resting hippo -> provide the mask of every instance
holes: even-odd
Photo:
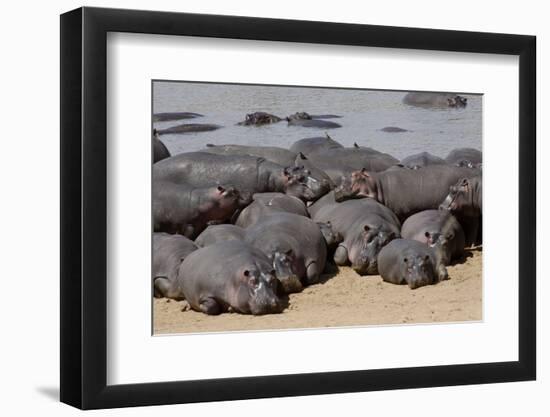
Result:
[[[245,240],[253,246],[263,251],[272,261],[278,278],[281,282],[286,293],[301,291],[304,286],[317,282],[325,266],[327,251],[325,240],[318,225],[310,219],[296,214],[280,212],[263,216],[259,222],[246,229]]]
[[[305,208],[295,211],[292,208],[286,209],[276,205],[270,205],[260,201],[254,201],[241,211],[235,221],[235,224],[243,228],[247,228],[258,223],[262,217],[270,214],[284,212],[289,212],[307,217],[307,211]]]
[[[178,270],[182,261],[192,252],[198,249],[198,246],[186,237],[179,235],[174,235],[163,233],[153,233],[153,259],[152,274],[154,293],[154,297],[162,297],[177,298],[178,294],[171,291],[175,282],[176,282]]]
[[[165,134],[178,134],[198,132],[212,131],[221,128],[221,126],[213,124],[183,124],[163,129],[159,129],[158,132],[160,135]]]
[[[459,166],[462,166],[472,168],[482,163],[482,152],[476,149],[470,148],[459,148],[451,151],[445,159],[447,163]]]
[[[464,229],[466,237],[466,245],[469,246],[475,243],[480,244],[482,241],[481,233],[482,219],[482,176],[477,176],[469,178],[460,178],[455,185],[451,186],[448,194],[439,208],[451,211],[457,218]]]
[[[392,133],[396,133],[409,132],[407,131],[409,130],[398,127],[393,126],[390,126],[379,129],[383,132]]]
[[[328,129],[341,127],[341,125],[337,123],[320,119],[313,119],[312,116],[305,112],[298,112],[294,114],[287,117],[286,119],[288,122],[288,126],[297,126],[308,127],[323,128]]]
[[[259,126],[278,122],[283,119],[279,117],[265,112],[253,112],[255,113],[246,114],[244,121],[238,123],[238,125],[244,125],[248,126],[250,125]]]
[[[238,226],[230,224],[220,224],[218,225],[211,225],[206,228],[195,240],[195,244],[200,247],[205,247],[222,241],[237,240],[241,241],[244,240],[245,233],[244,229]]]
[[[431,165],[418,170],[396,169],[383,172],[370,173],[366,170],[356,171],[352,177],[352,192],[359,196],[370,197],[390,208],[402,221],[414,213],[429,209],[437,209],[448,193],[450,187],[461,177],[471,177],[479,174],[479,170],[446,165]]]
[[[226,241],[217,243],[194,251],[181,263],[178,274],[174,292],[185,298],[193,309],[211,315],[216,315],[230,310],[245,314],[252,314],[257,315],[282,312],[283,306],[282,300],[277,296],[279,282],[275,276],[270,260],[261,251],[243,242],[235,241]]]
[[[348,200],[341,203],[331,202],[329,197],[324,197],[325,202],[320,201],[321,207],[316,207],[312,212],[312,219],[318,222],[325,222],[330,221],[334,231],[340,233],[343,239],[335,251],[334,260],[337,265],[344,265],[351,264],[352,268],[360,274],[376,274],[378,270],[377,263],[377,257],[380,249],[393,239],[400,237],[400,223],[396,216],[387,208],[371,199]]]
[[[243,155],[218,155],[201,152],[179,154],[158,162],[153,167],[153,175],[155,179],[179,183],[185,183],[195,187],[206,187],[214,185],[221,181],[234,184],[241,194],[264,192],[283,192],[297,197],[305,201],[314,201],[327,192],[328,184],[311,176],[310,171],[302,167],[295,167],[285,168],[263,158]]]
[[[173,121],[178,120],[189,119],[204,116],[201,114],[189,112],[165,112],[163,113],[157,113],[153,115],[153,121],[156,122]]]
[[[301,153],[307,156],[309,154],[330,149],[343,148],[343,145],[335,141],[327,134],[326,136],[322,137],[317,137],[307,138],[301,139],[297,141],[290,147],[290,151],[297,153]]]
[[[359,170],[363,168],[375,172],[384,171],[400,161],[388,154],[383,153],[367,147],[355,146],[351,148],[340,148],[317,152],[309,155],[308,158],[314,165],[322,169],[330,175],[346,175],[349,169]]]
[[[400,164],[408,168],[412,169],[416,169],[432,165],[442,165],[446,164],[446,161],[438,157],[427,152],[422,152],[417,154],[411,155],[401,160]]]
[[[465,237],[462,227],[455,217],[447,211],[441,210],[425,210],[409,217],[403,224],[401,231],[401,236],[406,239],[412,239],[424,243],[434,249],[437,260],[441,261],[445,265],[449,265],[452,259],[456,259],[463,256],[465,244]]]
[[[244,206],[247,202],[246,198],[242,199],[239,192],[233,187],[220,185],[206,188],[195,188],[186,184],[176,184],[165,181],[153,181],[153,210],[154,230],[158,232],[179,233],[189,238],[193,239],[206,228],[208,224],[223,222],[229,220],[237,209]]]
[[[415,240],[405,239],[395,239],[382,249],[378,257],[378,267],[381,275],[384,281],[396,284],[408,284],[411,289],[415,289],[422,286],[434,284],[448,278],[447,270],[443,264],[437,261],[434,251],[428,246]]]
[[[162,141],[161,142],[158,136],[158,133],[155,128],[153,131],[153,163],[155,163],[163,159],[165,159],[171,156],[170,153]]]
[[[453,93],[442,93],[420,92],[410,92],[412,93],[407,93],[403,99],[403,102],[408,105],[424,107],[465,107],[467,104],[467,98]]]

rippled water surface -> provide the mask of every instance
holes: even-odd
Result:
[[[205,115],[199,118],[168,122],[154,123],[155,128],[164,128],[184,123],[210,123],[224,126],[217,131],[208,132],[162,135],[161,138],[172,154],[200,150],[208,143],[277,146],[288,148],[298,139],[324,135],[325,131],[334,139],[346,146],[352,146],[354,142],[389,153],[400,159],[413,153],[427,151],[444,158],[452,148],[471,147],[482,150],[482,94],[460,94],[468,97],[468,106],[462,109],[447,108],[439,109],[414,107],[401,103],[406,92],[371,90],[363,90],[230,84],[156,81],[153,86],[153,113],[166,112],[195,112]],[[339,123],[342,127],[328,130],[315,128],[288,126],[286,121],[260,127],[235,125],[244,119],[246,114],[255,111],[264,111],[283,117],[302,110],[311,114],[337,114],[343,117],[329,120]],[[380,130],[388,126],[394,126],[409,130],[402,133],[387,133]]]

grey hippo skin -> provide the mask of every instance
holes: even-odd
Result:
[[[472,148],[458,148],[451,151],[445,159],[448,164],[467,167],[476,167],[477,165],[482,163],[482,152],[476,149]]]
[[[469,246],[482,243],[482,175],[469,178],[460,178],[457,183],[450,187],[449,193],[439,208],[449,211],[455,215],[464,229],[466,237],[466,245]]]
[[[310,175],[307,169],[299,167],[287,168],[262,158],[244,155],[219,155],[201,152],[179,154],[158,162],[153,167],[153,179],[168,181],[176,183],[185,183],[195,187],[206,187],[214,185],[223,179],[224,183],[232,183],[242,194],[247,193],[253,194],[259,192],[283,192],[297,197],[305,201],[314,201],[327,192],[326,187]]]
[[[243,241],[245,236],[245,230],[238,226],[231,224],[221,224],[217,225],[209,225],[195,240],[195,244],[200,247],[210,246],[211,245],[219,242],[233,240]]]
[[[184,259],[192,252],[198,249],[198,246],[186,237],[179,235],[174,235],[163,233],[153,233],[153,256],[152,277],[155,297],[181,298],[180,294],[173,291],[174,285],[176,281],[179,267]]]
[[[441,210],[425,210],[409,217],[403,224],[401,231],[401,236],[406,239],[412,239],[423,243],[431,247],[435,251],[436,259],[440,261],[445,265],[449,265],[451,260],[460,258],[464,255],[465,239],[464,231],[462,227],[455,217],[447,211]]]
[[[155,163],[163,159],[165,159],[171,156],[170,152],[169,152],[164,143],[160,140],[158,136],[158,132],[154,129],[153,136],[153,163]]]
[[[332,114],[319,114],[317,115],[311,115],[309,116],[313,119],[329,119],[336,118],[340,118],[343,116]]]
[[[450,187],[461,177],[471,177],[479,174],[479,170],[468,168],[445,165],[432,165],[417,170],[399,169],[370,173],[366,170],[356,171],[352,176],[352,192],[358,196],[368,197],[372,198],[391,209],[398,217],[402,221],[411,215],[427,209],[437,209],[448,194]]]
[[[277,294],[279,282],[275,276],[270,260],[259,250],[243,242],[235,241],[226,241],[217,243],[197,250],[188,255],[179,268],[175,291],[186,299],[193,310],[200,311],[206,314],[215,315],[228,311],[233,311],[244,314],[252,314],[257,315],[281,312],[285,305]]]
[[[330,222],[334,231],[340,234],[343,240],[338,246],[334,254],[334,260],[337,265],[349,265],[360,274],[374,274],[378,273],[377,259],[380,249],[394,239],[400,237],[400,223],[396,216],[387,208],[372,199],[349,200],[340,203],[332,202],[328,196],[313,205],[314,211],[310,211],[313,220],[317,222]]]
[[[441,93],[419,92],[412,92],[405,95],[403,102],[408,105],[423,107],[438,107],[443,108],[447,107],[456,108],[464,108],[467,104],[467,98],[453,93]]]
[[[308,213],[305,204],[299,199],[295,197],[280,193],[258,193],[253,196],[253,202],[241,211],[235,222],[236,225],[245,228],[249,227],[257,223],[262,216],[278,212],[286,212],[308,217]]]
[[[200,132],[211,131],[221,128],[221,126],[213,124],[183,124],[163,129],[159,129],[158,132],[160,135],[167,134],[179,134]]]
[[[246,229],[246,235],[245,240],[253,246],[263,251],[272,261],[277,277],[281,282],[286,293],[301,291],[304,286],[318,282],[320,275],[324,269],[326,261],[327,251],[325,240],[318,225],[311,219],[291,213],[274,213],[262,217],[258,223]]]
[[[313,117],[305,112],[298,112],[294,114],[287,117],[286,119],[288,122],[288,126],[297,126],[308,127],[329,129],[334,128],[338,128],[342,126],[337,123],[329,121],[318,119],[311,118]]]
[[[297,141],[290,147],[290,151],[297,153],[301,153],[307,156],[309,154],[325,150],[339,148],[343,148],[343,145],[334,140],[327,134],[326,136],[318,137],[307,138],[301,139]]]
[[[403,239],[396,239],[391,242],[381,250],[378,259],[378,266],[380,274],[384,281],[399,285],[407,284],[412,290],[423,286],[435,284],[449,278],[445,266],[437,261],[434,251],[426,245],[415,240]]]
[[[407,131],[409,130],[398,127],[393,126],[389,126],[381,129],[382,132],[391,133],[398,133],[409,132]]]
[[[157,113],[153,115],[153,121],[156,122],[173,121],[177,120],[190,119],[204,116],[201,114],[189,112],[165,112],[163,113]]]
[[[261,126],[278,122],[284,119],[277,116],[264,112],[255,112],[253,113],[246,114],[244,121],[237,123],[238,125],[249,126]]]
[[[420,153],[411,155],[401,160],[400,164],[407,168],[412,169],[416,169],[432,165],[443,165],[448,163],[443,159],[427,152],[422,152]]]
[[[242,198],[237,190],[229,186],[217,186],[202,188],[197,188],[184,184],[176,184],[164,181],[153,181],[153,212],[154,230],[158,232],[179,233],[189,238],[193,239],[206,228],[208,224],[221,223],[231,219],[236,210],[245,205],[248,201]]]

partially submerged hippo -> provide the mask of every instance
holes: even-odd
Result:
[[[286,119],[288,122],[288,126],[299,126],[306,127],[323,128],[328,129],[341,127],[341,125],[337,123],[325,120],[319,119],[314,119],[312,116],[305,112],[298,112],[294,114],[287,117]]]
[[[221,185],[203,188],[197,188],[184,184],[177,184],[165,181],[153,181],[153,216],[154,230],[158,232],[179,233],[189,238],[193,239],[206,228],[208,224],[223,222],[231,219],[235,211],[247,203],[247,199],[242,199],[240,194],[234,187]]]
[[[177,183],[184,183],[196,187],[206,187],[214,185],[221,181],[233,184],[241,193],[280,192],[295,196],[305,201],[314,201],[326,193],[329,189],[329,185],[311,176],[311,172],[303,167],[285,167],[258,157],[242,155],[219,155],[202,152],[192,152],[179,154],[158,162],[153,168],[153,175],[156,180],[162,180]]]
[[[183,124],[163,129],[159,129],[158,132],[160,135],[167,134],[179,134],[210,131],[216,130],[222,127],[218,125],[212,124],[200,124],[194,123],[196,124]]]
[[[177,120],[189,119],[204,116],[201,114],[190,112],[164,112],[162,113],[155,113],[153,116],[153,121],[156,122],[174,121]]]
[[[254,225],[246,229],[246,235],[245,240],[253,246],[263,251],[272,261],[278,278],[281,282],[286,293],[301,291],[303,287],[317,282],[325,266],[327,251],[325,240],[318,225],[310,219],[296,214],[279,212],[267,215]]]
[[[399,133],[408,132],[409,130],[398,127],[392,126],[388,126],[381,129],[379,129],[383,132],[390,133]]]
[[[413,169],[417,169],[428,166],[433,165],[443,165],[447,162],[443,159],[427,152],[421,152],[416,154],[411,155],[401,160],[400,164],[408,168]]]
[[[153,163],[155,163],[163,159],[165,159],[171,156],[170,152],[168,150],[163,142],[159,139],[158,133],[155,128],[153,131]]]
[[[208,246],[219,242],[233,240],[241,241],[244,240],[245,234],[245,230],[237,225],[229,224],[221,224],[217,225],[209,225],[195,240],[195,244],[200,247]]]
[[[464,253],[465,241],[464,232],[461,225],[454,216],[447,211],[441,210],[425,210],[409,217],[403,224],[401,231],[401,236],[406,239],[412,239],[423,243],[434,249],[437,260],[441,261],[445,265],[449,265],[452,259],[456,259],[462,257]]]
[[[467,105],[467,98],[453,93],[443,93],[421,92],[410,92],[405,95],[403,102],[408,105],[424,107],[443,107],[462,108]]]
[[[181,235],[173,235],[165,233],[153,233],[153,245],[152,274],[154,293],[154,297],[161,297],[178,298],[178,293],[173,292],[173,286],[176,281],[179,268],[184,259],[192,252],[198,249],[197,245],[187,238]]]
[[[343,145],[333,140],[327,133],[326,136],[318,137],[307,138],[301,139],[297,141],[290,147],[290,151],[297,153],[301,153],[306,156],[313,153],[330,149],[343,148]]]
[[[193,310],[200,311],[206,314],[215,315],[228,311],[234,311],[240,313],[257,315],[281,312],[284,306],[282,301],[277,294],[279,282],[275,276],[270,260],[261,251],[244,242],[234,241],[224,241],[197,250],[188,255],[180,266],[174,291],[186,299]]]
[[[314,221],[319,222],[330,222],[333,230],[341,235],[343,240],[338,246],[334,255],[334,260],[337,265],[351,265],[354,270],[360,274],[376,274],[378,270],[377,263],[377,257],[381,248],[394,239],[400,237],[400,223],[396,216],[386,207],[371,199],[348,200],[341,203],[334,202],[334,198],[329,195],[312,206],[310,212]]]
[[[445,159],[448,164],[466,167],[473,168],[482,163],[482,152],[476,149],[472,148],[458,148],[452,150]]]
[[[447,271],[444,265],[436,259],[436,255],[432,248],[415,240],[405,239],[395,239],[382,249],[378,257],[378,269],[384,281],[396,284],[407,284],[412,290],[427,285],[431,285],[443,280],[448,279]]]
[[[238,123],[238,125],[242,125],[249,126],[251,125],[256,126],[260,126],[275,123],[280,121],[284,119],[277,116],[264,112],[255,112],[253,113],[246,114],[244,121]]]

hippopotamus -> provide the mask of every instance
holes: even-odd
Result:
[[[444,160],[449,164],[473,168],[482,163],[482,152],[476,149],[472,148],[458,148],[452,150]]]
[[[339,148],[343,148],[343,145],[334,140],[327,134],[323,137],[317,137],[307,138],[301,139],[297,141],[290,147],[290,151],[297,153],[301,153],[306,156],[312,153],[332,149]]]
[[[332,114],[310,114],[311,119],[329,119],[336,118],[340,118],[343,116]]]
[[[206,228],[195,240],[195,244],[200,247],[208,246],[218,242],[224,241],[233,240],[243,241],[245,236],[245,230],[237,225],[229,224],[220,224],[218,225],[211,225]]]
[[[398,127],[393,126],[390,126],[379,129],[383,132],[390,133],[396,133],[409,132],[407,131],[409,130]]]
[[[263,216],[256,224],[246,229],[245,241],[264,252],[271,259],[276,272],[276,276],[280,281],[286,293],[302,291],[302,287],[318,282],[320,275],[324,269],[327,255],[327,249],[326,242],[318,225],[311,219],[291,213],[279,212]]]
[[[153,177],[157,180],[161,180],[179,183],[185,183],[195,187],[206,187],[214,185],[221,181],[233,184],[241,193],[280,192],[295,196],[305,201],[314,201],[326,193],[330,187],[328,183],[312,176],[311,172],[303,167],[284,167],[263,158],[244,155],[219,155],[202,152],[192,152],[179,154],[158,162],[153,167]]]
[[[435,284],[443,280],[448,279],[448,274],[444,265],[436,259],[436,255],[432,248],[422,243],[415,240],[405,239],[395,239],[383,248],[378,257],[378,269],[384,281],[396,284],[407,284],[412,290],[423,286]]]
[[[253,112],[255,113],[246,114],[244,121],[237,123],[239,125],[243,125],[247,126],[251,125],[258,126],[275,123],[280,121],[284,119],[277,116],[264,112]]]
[[[153,131],[153,163],[155,163],[163,159],[165,159],[171,156],[170,152],[169,152],[164,143],[160,140],[158,136],[158,133],[155,128]]]
[[[437,209],[448,193],[450,187],[461,177],[471,177],[479,174],[479,170],[447,165],[432,165],[416,170],[398,169],[381,172],[370,172],[366,170],[356,171],[352,176],[352,192],[358,196],[370,197],[391,209],[402,221],[412,214],[429,209]]]
[[[456,108],[465,107],[467,104],[467,98],[453,93],[443,93],[421,92],[410,92],[405,95],[403,102],[408,105],[423,107],[449,107]]]
[[[401,235],[404,239],[410,239],[418,241],[428,245],[435,251],[436,259],[440,261],[445,265],[449,265],[452,259],[456,259],[463,256],[465,244],[465,235],[462,227],[455,217],[447,211],[443,210],[425,210],[411,216],[402,224]]]
[[[267,202],[255,200],[240,212],[235,222],[235,224],[243,228],[247,228],[256,224],[263,216],[279,212],[287,212],[307,217],[308,214],[304,204],[302,208],[301,206],[292,204],[290,201],[279,201],[279,203],[271,204]],[[294,198],[296,197],[288,196],[290,198]],[[298,198],[297,200],[301,202]]]
[[[197,250],[188,255],[181,264],[179,268],[176,283],[172,292],[186,299],[192,309],[211,315],[215,315],[229,311],[245,314],[259,315],[273,313],[280,313],[284,307],[283,300],[278,296],[279,282],[274,273],[271,262],[263,252],[244,242],[236,241],[223,241]]]
[[[343,236],[339,233],[334,230],[330,221],[325,222],[315,222],[319,227],[325,241],[327,248],[327,253],[333,253],[337,247],[343,240]]]
[[[230,220],[236,210],[244,206],[251,200],[247,197],[241,197],[240,193],[233,186],[221,185],[203,188],[197,188],[184,184],[177,184],[166,181],[153,181],[153,210],[154,230],[158,232],[179,233],[189,238],[193,239],[209,225]]]
[[[340,203],[331,202],[329,197],[324,197],[325,202],[319,201],[319,205],[326,203],[310,212],[313,220],[317,222],[330,222],[334,231],[342,236],[343,240],[338,246],[334,254],[334,260],[337,265],[346,265],[351,264],[352,268],[361,275],[368,274],[374,274],[378,273],[377,258],[380,249],[393,239],[400,237],[400,223],[396,216],[386,207],[371,199],[348,200]]]
[[[402,166],[412,169],[418,169],[426,166],[433,165],[442,165],[447,164],[445,160],[429,153],[430,152],[423,152],[411,155],[401,160],[400,163]]]
[[[153,121],[156,122],[174,121],[177,120],[189,119],[204,116],[201,114],[189,112],[164,112],[162,113],[157,113],[153,115]]]
[[[212,124],[201,124],[195,123],[193,124],[183,124],[170,127],[163,129],[159,129],[158,132],[160,135],[167,134],[179,134],[210,131],[216,130],[222,127],[218,125]]]
[[[475,243],[480,244],[482,240],[481,236],[482,216],[482,178],[480,174],[479,176],[459,179],[456,184],[450,187],[449,193],[441,203],[440,208],[449,211],[455,215],[464,229],[466,237],[466,245],[469,246]]]
[[[312,116],[305,112],[298,112],[294,114],[287,117],[286,119],[288,122],[288,126],[297,126],[308,127],[323,128],[328,129],[341,127],[341,125],[337,123],[325,120],[312,118]]]
[[[173,235],[165,233],[153,233],[153,247],[152,274],[154,293],[154,297],[164,297],[175,298],[179,295],[171,291],[176,280],[179,268],[182,261],[192,252],[198,249],[198,246],[189,239],[181,235],[175,234]]]

